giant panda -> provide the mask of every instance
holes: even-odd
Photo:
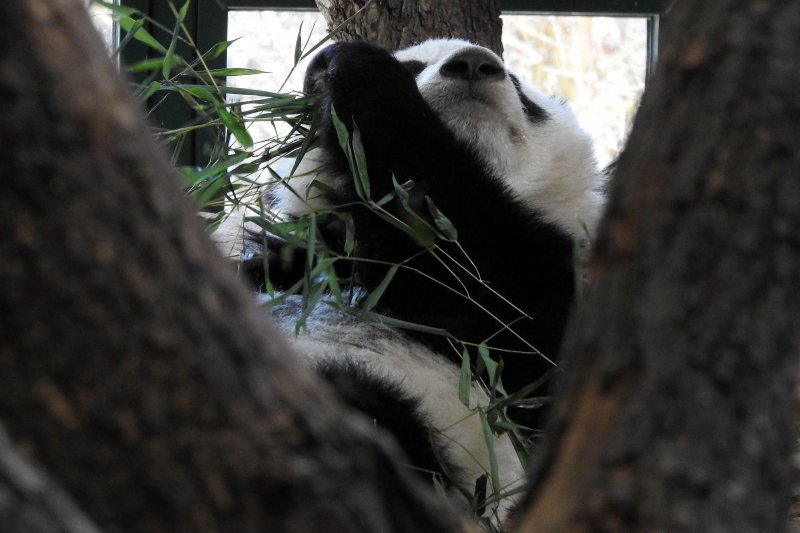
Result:
[[[304,91],[315,98],[313,148],[298,164],[287,165],[285,179],[265,193],[270,212],[283,221],[337,205],[337,216],[319,218],[319,234],[330,248],[350,257],[341,263],[355,312],[346,312],[323,300],[311,310],[302,310],[302,296],[280,298],[270,311],[291,338],[298,354],[308,359],[347,403],[396,436],[412,467],[425,478],[434,479],[454,495],[469,495],[483,475],[490,479],[487,502],[477,506],[483,513],[504,516],[514,498],[503,498],[522,486],[525,470],[508,434],[496,437],[489,452],[484,423],[475,408],[488,403],[486,373],[475,377],[467,406],[459,395],[465,353],[474,359],[482,347],[502,363],[502,384],[510,394],[552,372],[576,287],[576,252],[593,230],[603,207],[603,176],[593,159],[592,144],[562,101],[545,96],[507,70],[499,57],[488,49],[462,40],[437,38],[393,53],[363,42],[332,44],[317,54],[306,71]],[[302,276],[303,255],[288,261],[281,238],[248,229],[244,254],[268,256],[271,283],[287,287]],[[353,156],[349,159],[344,151],[364,148],[369,192],[353,173]],[[376,290],[381,296],[366,318],[357,309]],[[521,411],[517,419],[527,426],[542,426],[541,417]],[[304,329],[296,331],[297,317],[303,315]],[[374,208],[364,206],[366,193]],[[408,323],[426,327],[396,327]],[[385,216],[376,216],[376,203]]]

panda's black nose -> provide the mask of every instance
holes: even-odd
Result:
[[[481,50],[468,50],[455,55],[440,68],[441,75],[448,78],[457,78],[468,81],[493,80],[499,80],[505,78],[505,70],[502,64],[494,57]]]

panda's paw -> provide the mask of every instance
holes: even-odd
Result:
[[[352,102],[391,101],[391,95],[398,91],[416,93],[416,85],[413,76],[386,50],[367,42],[351,42],[335,43],[325,48],[316,55],[307,69],[304,82],[304,92],[309,95],[328,96],[338,104],[340,99]]]

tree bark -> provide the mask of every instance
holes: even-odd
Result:
[[[0,95],[4,103],[0,170],[6,184],[0,199],[0,401],[0,419],[16,446],[56,478],[100,527],[110,531],[454,531],[463,526],[444,503],[416,484],[395,447],[365,421],[352,415],[294,359],[210,242],[171,169],[114,72],[79,0],[0,2]],[[15,524],[3,514],[0,529],[8,532]],[[15,488],[0,477],[0,496]]]
[[[491,49],[502,57],[503,48],[501,39],[502,29],[498,0],[451,0],[432,2],[421,0],[372,0],[367,8],[338,34],[336,39],[344,41],[365,40],[391,50],[396,50],[430,38],[459,38],[469,40]],[[353,15],[366,4],[367,0],[316,0],[316,4],[328,23],[330,31]]]
[[[521,531],[652,531],[766,532],[786,530],[790,494],[790,451],[794,377],[797,372],[800,304],[800,99],[800,3],[796,0],[715,0],[679,3],[667,29],[668,46],[646,94],[616,175],[607,218],[593,258],[594,279],[586,306],[565,351],[570,357],[565,385]]]
[[[68,494],[16,449],[0,424],[0,524],[4,533],[101,533],[94,524],[74,503]]]

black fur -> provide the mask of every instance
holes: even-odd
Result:
[[[447,456],[447,443],[429,424],[425,415],[420,409],[420,401],[406,392],[401,385],[396,383],[387,377],[376,375],[362,364],[349,360],[338,360],[334,362],[324,362],[318,366],[318,370],[328,383],[335,389],[348,405],[362,412],[378,426],[394,435],[416,472],[425,479],[430,480],[436,476],[445,487],[451,485],[453,480],[458,479],[459,469]]]
[[[535,123],[544,121],[548,119],[548,115],[546,111],[528,98],[524,93],[521,88],[519,80],[515,75],[511,74],[510,78],[516,90],[522,104],[525,112],[529,120]]]

